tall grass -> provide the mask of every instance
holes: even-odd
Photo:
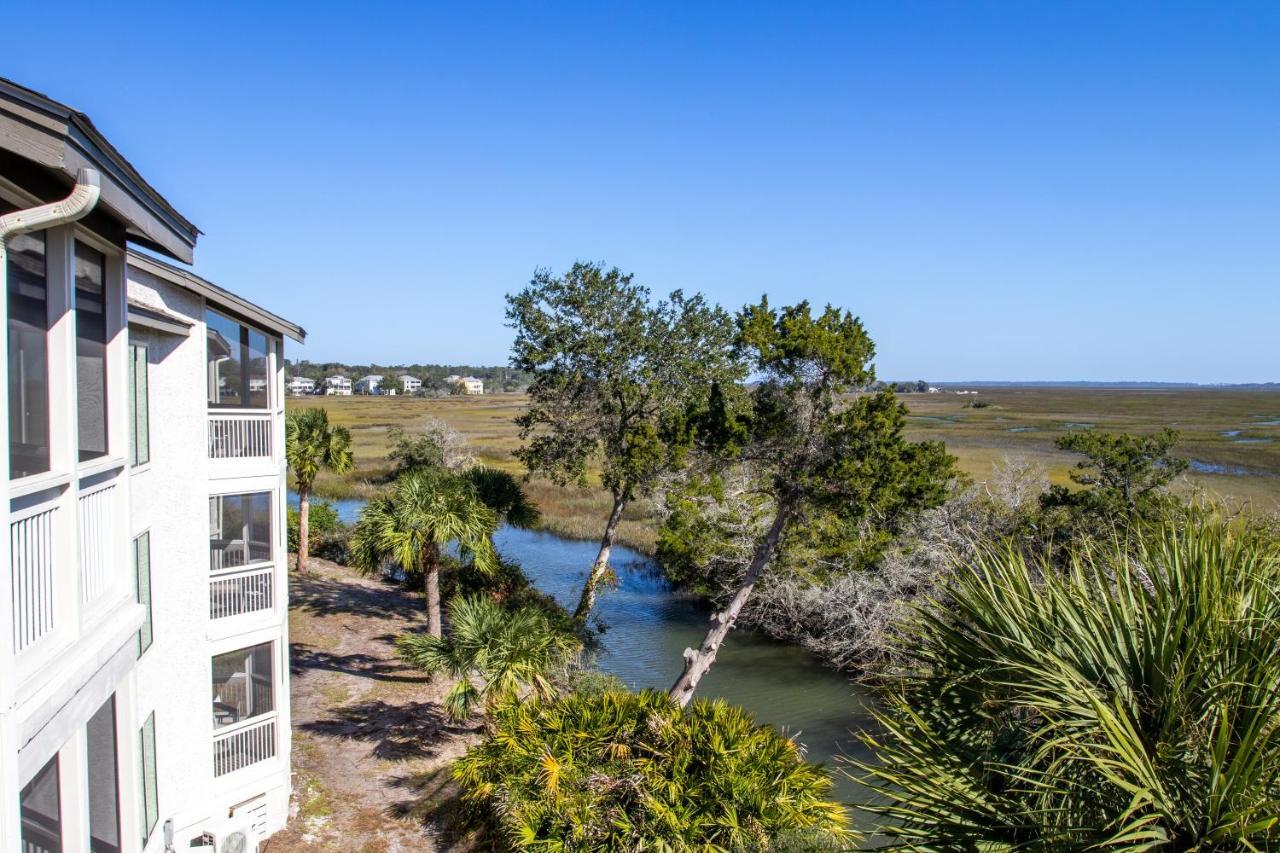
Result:
[[[889,834],[911,849],[1083,849],[1260,850],[1280,847],[1280,560],[1275,542],[1208,518],[1181,528],[1165,527],[1127,551],[1117,546],[1086,549],[1064,574],[1031,564],[1012,551],[991,552],[957,571],[944,604],[922,612],[908,634],[907,666],[891,689],[878,737],[866,737],[880,763],[859,766],[887,802],[874,810],[887,819]]]

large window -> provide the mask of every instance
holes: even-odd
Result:
[[[130,383],[129,404],[130,440],[130,463],[135,466],[144,464],[150,461],[149,435],[149,411],[148,388],[149,384],[148,361],[148,349],[146,345],[130,344],[129,376]]]
[[[106,352],[107,328],[105,278],[105,255],[77,241],[75,247],[75,303],[77,362],[77,389],[79,460],[84,461],[107,454],[107,386]]]
[[[20,811],[22,842],[19,849],[35,853],[59,853],[63,851],[59,786],[59,761],[56,753],[50,760],[20,792]]]
[[[229,408],[268,408],[270,380],[268,339],[265,334],[215,311],[206,310],[207,339],[208,403],[210,407]]]
[[[90,853],[120,853],[120,832],[115,701],[113,696],[95,713],[86,726],[90,845]]]
[[[44,472],[50,469],[49,438],[49,404],[47,342],[48,318],[45,233],[39,232],[9,238],[7,273],[10,461],[11,479]]]
[[[155,713],[151,712],[140,731],[140,807],[142,826],[141,838],[144,847],[154,830],[159,818],[156,756]]]
[[[149,530],[135,538],[132,544],[136,589],[136,600],[146,608],[146,616],[137,636],[137,652],[139,657],[149,649],[153,640],[152,601],[151,600],[150,535]]]
[[[212,496],[209,501],[211,570],[216,570],[238,567],[272,560],[272,519],[271,492]]]
[[[214,728],[220,728],[274,712],[274,688],[273,643],[264,643],[213,657],[212,663],[212,709]]]

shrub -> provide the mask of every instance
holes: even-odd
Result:
[[[309,537],[311,550],[319,555],[316,550],[319,544],[328,538],[345,531],[345,527],[341,521],[335,507],[329,503],[312,499],[309,505]],[[296,552],[298,548],[299,526],[299,511],[291,507],[287,510],[287,538],[289,552]]]
[[[888,803],[873,810],[891,819],[887,831],[913,849],[1150,849],[1193,850],[1278,849],[1280,837],[1280,548],[1250,528],[1201,519],[1151,532],[1134,542],[1081,547],[1062,571],[1009,552],[990,552],[956,569],[945,608],[925,609],[907,631],[906,668],[888,695],[881,738],[865,738],[878,754],[878,764],[860,766]]]
[[[804,762],[796,744],[767,726],[757,725],[745,711],[720,701],[697,700],[685,711],[661,692],[577,693],[547,702],[510,703],[495,712],[490,735],[455,764],[454,775],[469,802],[517,849],[574,850],[687,850],[726,851],[765,847],[778,835],[804,830],[851,841],[842,807],[828,799],[832,782],[821,766]]]

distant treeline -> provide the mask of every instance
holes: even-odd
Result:
[[[399,365],[353,364],[285,360],[287,377],[305,377],[319,382],[328,377],[338,375],[346,376],[354,382],[367,375],[381,375],[394,387],[399,388],[399,377],[407,374],[422,381],[424,393],[449,394],[453,389],[444,381],[447,376],[476,377],[484,382],[486,392],[514,392],[523,390],[528,385],[529,377],[527,373],[504,366],[422,364]]]

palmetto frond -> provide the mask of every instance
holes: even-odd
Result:
[[[288,466],[300,488],[309,489],[320,471],[327,469],[339,474],[348,472],[353,466],[350,432],[344,427],[330,424],[326,410],[318,408],[304,408],[291,411],[286,415],[285,428],[285,457]]]
[[[1120,546],[1088,549],[1065,573],[1028,563],[1012,551],[994,551],[958,570],[945,604],[922,613],[914,626],[913,669],[893,690],[875,746],[880,763],[861,767],[889,800],[879,811],[891,819],[894,835],[921,849],[951,849],[956,845],[1005,845],[1010,849],[1273,849],[1280,844],[1280,562],[1275,545],[1237,536],[1225,525],[1204,520],[1186,529],[1160,531],[1128,551]]]
[[[524,608],[511,612],[484,596],[456,597],[449,605],[450,634],[444,638],[416,635],[403,636],[397,640],[398,652],[404,661],[434,673],[445,673],[458,680],[446,702],[446,710],[455,719],[467,719],[479,703],[495,704],[523,694],[528,689],[547,699],[554,692],[548,676],[565,665],[581,648],[577,638],[553,627],[542,613],[532,608]]]
[[[420,568],[428,554],[453,543],[472,558],[476,567],[486,573],[495,569],[497,558],[489,536],[497,525],[497,517],[477,497],[469,483],[443,469],[422,469],[404,475],[395,482],[389,495],[369,502],[362,511],[352,536],[351,548],[353,565],[366,572],[376,571],[388,560],[408,570]]]

